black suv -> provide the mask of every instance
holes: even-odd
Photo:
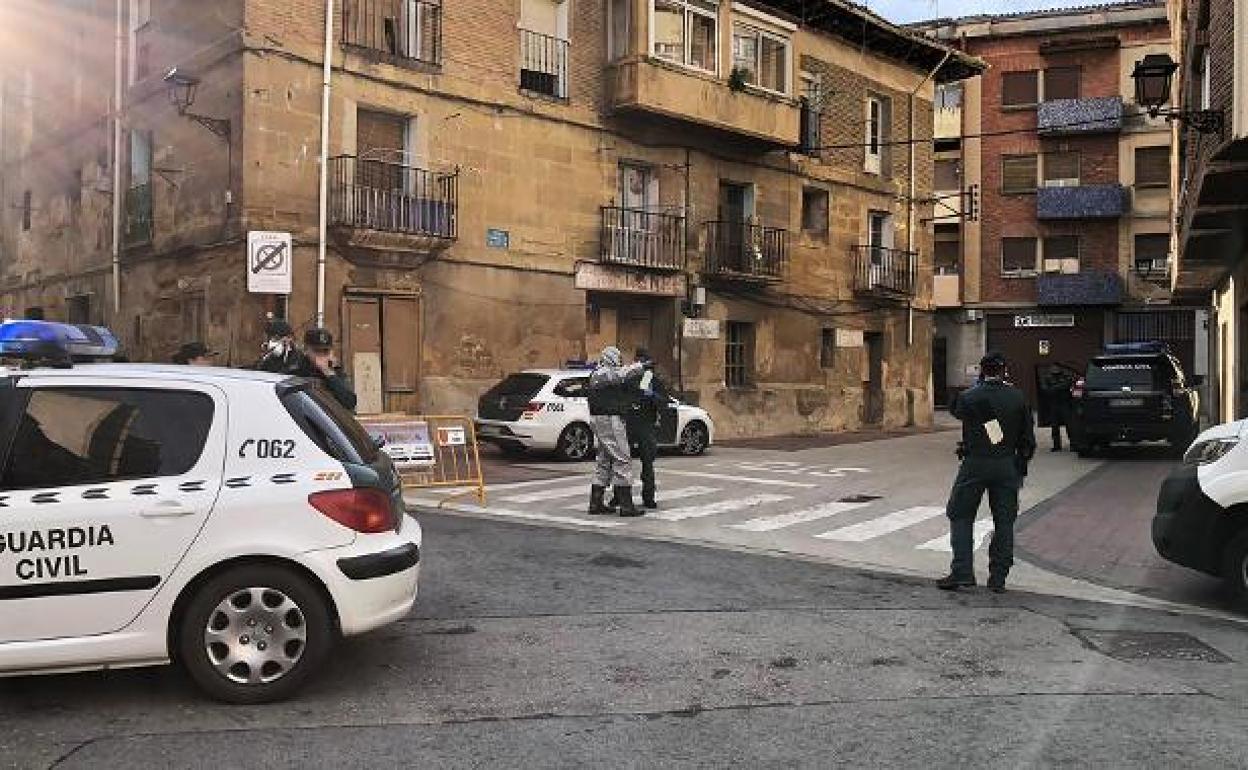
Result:
[[[1105,352],[1090,360],[1084,378],[1078,381],[1072,391],[1074,406],[1070,431],[1073,448],[1081,455],[1087,455],[1110,443],[1166,440],[1178,451],[1184,450],[1199,433],[1199,398],[1196,389],[1203,379],[1198,376],[1186,377],[1179,362],[1161,342],[1107,345]]]

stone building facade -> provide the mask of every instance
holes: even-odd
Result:
[[[930,419],[932,94],[935,84],[974,75],[978,62],[845,3],[617,0],[334,1],[325,277],[318,285],[319,164],[325,8],[324,0],[125,0],[120,201],[124,202],[118,285],[112,284],[109,90],[115,3],[103,0],[61,0],[52,4],[78,35],[31,34],[30,50],[5,57],[5,93],[82,95],[5,100],[4,210],[0,258],[0,306],[9,316],[40,308],[46,316],[109,323],[138,359],[164,359],[184,339],[203,339],[236,366],[255,360],[266,314],[285,316],[299,329],[314,324],[320,309],[368,411],[473,412],[478,395],[508,372],[591,357],[606,343],[647,347],[685,396],[710,410],[723,436],[757,435],[927,423]],[[294,293],[287,297],[247,293],[247,232],[291,232]],[[36,4],[22,0],[9,9],[30,13]]]
[[[1205,346],[1197,345],[1203,314],[1174,300],[1170,292],[1172,145],[1170,128],[1163,118],[1151,118],[1134,104],[1133,64],[1147,54],[1169,51],[1171,33],[1162,0],[1133,0],[1091,7],[938,21],[920,26],[930,35],[955,43],[990,66],[983,76],[965,84],[956,99],[940,96],[949,105],[944,135],[938,135],[939,163],[955,165],[960,189],[975,189],[979,217],[966,221],[947,212],[936,220],[937,239],[948,229],[957,251],[941,262],[949,267],[938,301],[937,345],[946,394],[968,385],[974,375],[974,365],[986,349],[1001,350],[1011,361],[1018,384],[1034,396],[1039,370],[1054,362],[1078,371],[1107,343],[1161,339],[1169,343],[1190,370],[1204,374]]]

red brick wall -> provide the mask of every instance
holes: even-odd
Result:
[[[1036,112],[1032,109],[1001,109],[1002,78],[1005,72],[1063,66],[1081,67],[1080,97],[1089,98],[1119,94],[1119,53],[1116,48],[1042,55],[1039,48],[1044,37],[969,40],[969,52],[985,59],[991,67],[982,78],[982,131],[986,134],[1009,131],[1019,132],[985,137],[978,141],[982,161],[981,200],[981,297],[983,302],[1035,303],[1035,280],[1031,278],[1006,278],[1001,276],[1001,238],[1074,234],[1080,235],[1081,269],[1118,269],[1118,221],[1038,221],[1034,194],[1005,195],[1001,194],[1001,157],[1006,155],[1070,151],[1080,152],[1080,180],[1086,184],[1118,182],[1118,137],[1114,135],[1041,139],[1036,133]],[[1156,36],[1156,29],[1143,28],[1120,31],[1124,41],[1139,36]]]

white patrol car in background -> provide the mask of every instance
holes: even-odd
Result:
[[[322,663],[336,638],[361,633],[405,617],[416,599],[422,528],[406,514],[392,462],[328,393],[309,381],[256,372],[202,367],[105,364],[71,366],[63,359],[60,368],[0,369],[0,674],[47,673],[179,662],[206,693],[225,702],[256,703],[288,697]],[[56,344],[77,354],[107,351],[112,336],[99,328],[25,322],[0,323],[0,357],[26,356]]]
[[[509,375],[479,398],[475,426],[478,440],[496,445],[505,452],[514,453],[529,449],[552,451],[564,459],[578,461],[593,458],[594,446],[586,389],[591,370],[581,369],[532,369]],[[674,398],[661,410],[658,442],[661,448],[677,449],[684,455],[701,455],[714,441],[714,425],[708,413],[701,408],[681,403]]]

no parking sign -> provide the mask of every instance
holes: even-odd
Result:
[[[251,231],[248,235],[247,283],[249,293],[272,294],[290,294],[292,290],[293,239],[289,232]]]

